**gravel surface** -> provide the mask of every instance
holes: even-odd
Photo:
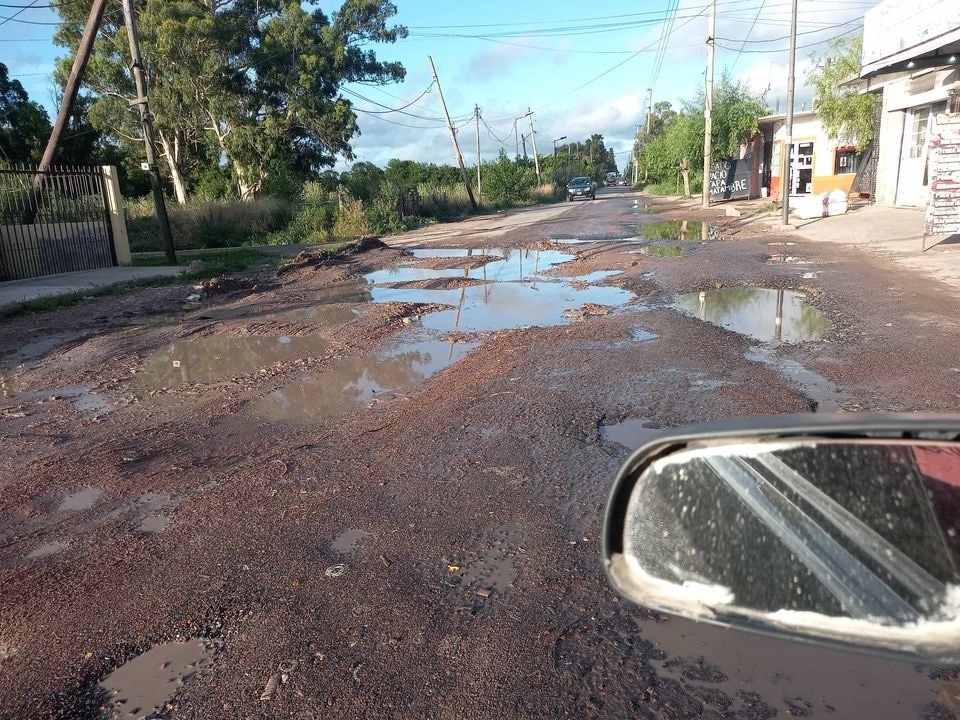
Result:
[[[507,284],[458,278],[397,284],[398,301],[374,303],[362,275],[394,267],[475,268],[485,261],[419,260],[400,250],[368,243],[336,262],[300,262],[287,272],[212,286],[200,304],[183,302],[192,287],[152,289],[48,313],[0,320],[0,438],[0,718],[109,717],[111,696],[100,682],[131,658],[171,640],[199,639],[160,712],[169,718],[585,718],[958,717],[958,672],[800,645],[662,617],[624,603],[609,590],[598,562],[601,512],[612,477],[629,449],[601,435],[600,427],[638,419],[654,430],[732,416],[811,411],[834,395],[843,410],[956,410],[960,396],[960,304],[933,281],[883,266],[877,258],[830,245],[789,245],[795,238],[745,229],[715,212],[682,214],[647,197],[615,189],[534,224],[497,225],[494,237],[461,229],[453,240],[431,227],[422,246],[511,249],[514,254],[557,249],[575,258],[551,267],[536,284],[544,294],[570,278],[558,301],[577,312],[552,314],[549,326],[463,331],[459,315],[482,312],[458,298]],[[751,286],[797,291],[829,324],[822,339],[772,346],[677,311],[680,294]],[[680,255],[642,254],[634,238],[664,219],[708,219],[713,240],[656,240],[679,247]],[[813,392],[778,370],[777,360],[798,363],[823,381]],[[453,330],[431,330],[430,321],[458,312]],[[615,301],[592,297],[598,285],[624,289]],[[403,292],[437,293],[435,302],[405,301]],[[581,279],[603,269],[620,274]]]

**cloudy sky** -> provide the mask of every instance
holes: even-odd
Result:
[[[381,87],[360,84],[348,88],[354,107],[377,114],[359,113],[360,136],[354,142],[356,158],[382,164],[393,157],[451,163],[452,151],[435,88],[401,112],[382,111],[405,107],[432,84],[427,56],[433,56],[450,114],[461,127],[459,134],[467,162],[475,162],[476,135],[472,119],[474,104],[481,110],[481,151],[484,158],[495,158],[503,143],[511,153],[514,146],[514,120],[532,108],[539,152],[550,152],[554,138],[580,139],[601,132],[617,152],[620,166],[627,157],[635,125],[643,121],[647,88],[652,88],[654,102],[665,100],[676,103],[693,96],[704,84],[709,3],[703,0],[607,0],[599,4],[560,0],[394,0],[398,8],[397,22],[408,27],[411,36],[395,44],[376,48],[381,58],[401,61],[408,71],[404,83]],[[766,96],[770,108],[785,109],[790,0],[717,0],[717,76],[725,69]],[[47,0],[40,0],[10,21],[3,20],[19,10],[0,7],[0,58],[32,96],[54,114],[49,73],[60,50],[50,43],[56,17]],[[873,0],[799,0],[797,108],[810,105],[810,91],[803,85],[812,53],[822,52],[831,38],[855,34]],[[335,11],[340,2],[323,0],[318,4],[327,12]],[[529,133],[528,119],[519,121],[520,132]],[[12,0],[4,5],[29,5],[31,0]]]

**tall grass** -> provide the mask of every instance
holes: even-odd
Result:
[[[243,245],[248,243],[263,244],[267,236],[289,224],[296,210],[292,204],[272,197],[262,197],[250,202],[230,201],[203,202],[169,206],[168,211],[175,247],[182,249],[217,248]],[[159,229],[152,200],[129,201],[126,208],[128,234],[132,251],[137,252],[162,250],[159,237]]]

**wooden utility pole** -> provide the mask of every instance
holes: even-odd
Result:
[[[653,89],[648,87],[647,92],[648,97],[647,104],[647,110],[645,128],[646,135],[649,137],[652,129],[652,107],[653,109],[652,97]]]
[[[515,159],[518,161],[520,157],[520,147],[518,126],[517,123],[517,119],[515,119],[513,124],[515,135]]]
[[[38,174],[34,180],[32,192],[28,193],[26,204],[21,216],[21,224],[32,224],[36,218],[38,199],[38,195],[44,184],[44,173],[51,166],[64,132],[69,122],[102,19],[106,5],[106,0],[95,0],[92,5],[64,91],[57,117],[38,167]]]
[[[434,81],[450,133],[455,154],[461,173],[462,178],[472,207],[476,213],[479,209],[470,185],[467,175],[461,151],[456,136],[456,131],[452,124],[442,92],[441,86],[437,75],[432,57],[428,55],[428,60],[430,65]]]
[[[795,79],[796,46],[797,30],[797,0],[792,0],[789,63],[787,86],[786,126],[785,131],[786,135],[783,153],[785,157],[784,170],[781,180],[781,190],[783,199],[782,206],[782,217],[781,222],[784,226],[789,223],[789,200],[791,180],[791,158],[793,134],[793,114]]]
[[[533,112],[528,106],[528,112],[526,115],[529,120],[531,132],[530,136],[532,141],[536,173],[539,185],[541,182],[541,173],[537,151],[535,135],[535,132],[532,118]]]
[[[480,108],[475,104],[476,136],[477,160],[477,193],[478,197],[482,202],[481,175],[481,161],[480,138]]]
[[[639,177],[639,149],[636,142],[639,138],[640,128],[638,124],[636,131],[633,153],[634,156],[633,161],[633,181],[632,183],[635,187],[638,183]],[[649,127],[649,114],[648,116],[647,123]]]
[[[137,31],[135,11],[132,4],[133,0],[123,0],[122,4],[131,56],[131,68],[138,97],[129,104],[138,106],[145,145],[146,165],[145,169],[149,172],[161,240],[169,265],[176,265],[177,261],[167,212],[159,170],[156,160],[156,150],[153,126],[153,117],[149,110],[147,89],[143,71],[143,64]]]
[[[710,7],[708,38],[707,40],[708,50],[706,77],[705,109],[704,113],[705,121],[703,175],[702,190],[702,207],[705,209],[710,207],[710,194],[712,155],[712,120],[713,98],[714,70],[716,15],[716,0],[712,0]]]

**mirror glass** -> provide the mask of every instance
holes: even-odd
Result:
[[[960,445],[953,443],[866,440],[759,443],[689,449],[653,462],[638,479],[629,501],[624,527],[624,556],[613,576],[627,596],[651,607],[695,618],[891,647],[960,647],[960,591],[957,587],[960,520]]]

